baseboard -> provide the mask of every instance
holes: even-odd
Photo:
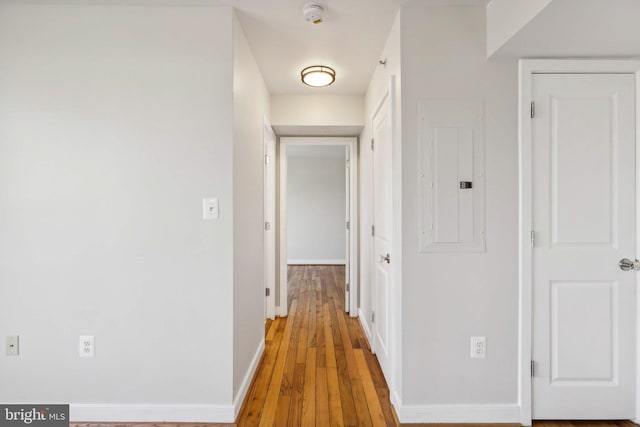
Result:
[[[370,349],[371,347],[372,339],[372,335],[367,321],[366,321],[365,317],[362,312],[362,309],[360,309],[358,319],[361,326],[365,334],[365,338],[366,338],[369,344]]]
[[[399,408],[403,405],[401,405],[401,400],[398,393],[397,394],[397,390],[396,390],[391,391],[390,389],[390,399],[391,403],[397,411],[397,408]]]
[[[392,405],[392,409],[393,415],[395,421],[398,426],[401,425],[401,422],[398,415],[397,408],[401,406],[400,403],[401,401],[398,394],[397,390],[390,390],[390,400]]]
[[[289,259],[287,262],[288,265],[346,265],[346,259]]]
[[[261,341],[249,367],[232,405],[148,404],[70,404],[70,422],[152,422],[217,423],[234,423],[240,411],[245,397],[263,354],[265,341]]]
[[[241,385],[235,397],[233,402],[234,416],[234,421],[240,412],[243,403],[253,378],[261,360],[265,347],[264,337],[260,342],[260,343],[252,360],[249,368],[246,373]]]
[[[520,424],[520,408],[517,404],[479,405],[400,405],[394,404],[399,419],[401,423],[516,423]]]
[[[205,423],[233,423],[235,419],[234,409],[232,405],[206,405],[146,404],[128,405],[108,404],[70,404],[70,422],[182,422]]]

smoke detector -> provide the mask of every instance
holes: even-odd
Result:
[[[326,13],[326,9],[322,6],[317,4],[312,3],[304,6],[303,9],[303,15],[306,21],[313,24],[318,24],[322,23]]]

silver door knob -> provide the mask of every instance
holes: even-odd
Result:
[[[387,253],[386,256],[380,255],[380,262],[386,262],[388,265],[390,262],[390,254]]]
[[[639,271],[640,269],[640,261],[637,260],[633,261],[627,258],[626,258],[619,260],[619,266],[621,270],[626,271],[632,270]]]

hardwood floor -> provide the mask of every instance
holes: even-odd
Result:
[[[636,427],[638,426],[630,421],[560,421],[533,421],[533,427]],[[444,423],[433,423],[429,424],[403,424],[400,426],[418,426],[441,427],[487,427],[491,426],[508,427],[520,427],[520,424],[475,424],[453,423],[446,424]]]
[[[71,423],[70,427],[214,427],[243,426],[243,424],[224,424],[202,423]],[[600,422],[586,421],[546,421],[542,422],[534,421],[533,427],[637,427],[637,425],[629,421],[604,421]],[[418,426],[441,427],[520,427],[520,424],[455,424],[434,423],[430,424],[403,424],[400,426]],[[303,427],[307,427],[305,423]]]
[[[172,423],[71,423],[72,427],[119,427],[123,426],[156,427],[275,426],[398,426],[389,398],[389,391],[376,358],[371,352],[358,321],[344,312],[344,266],[291,266],[289,270],[289,317],[266,322],[264,356],[249,390],[236,424]],[[628,421],[594,422],[546,422],[534,422],[534,427],[631,427],[636,425]],[[485,427],[493,424],[404,424],[415,426],[468,427]],[[517,424],[496,424],[503,427],[519,426]]]
[[[318,425],[377,426],[396,425],[393,410],[389,401],[389,392],[376,359],[370,350],[357,319],[353,319],[344,312],[344,266],[290,266],[289,271],[289,317],[278,318],[267,326],[265,356],[247,396],[237,425],[244,426],[303,426]]]

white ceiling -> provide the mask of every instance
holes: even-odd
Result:
[[[316,93],[349,95],[364,94],[396,15],[403,0],[232,0],[253,52],[271,94],[312,94]],[[311,88],[300,82],[300,70],[308,65],[329,65],[336,70],[336,81],[332,86],[324,88]],[[302,15],[303,6],[311,2],[322,5],[327,9],[327,16],[322,24],[314,25],[305,21]]]
[[[404,4],[417,3],[438,6],[466,5],[485,6],[489,0],[226,0],[237,9],[238,15],[269,90],[272,95],[293,94],[317,94],[364,95],[374,70],[378,65],[383,47],[399,9]],[[300,82],[300,70],[309,65],[328,65],[336,70],[336,83],[324,88],[311,88]],[[326,8],[327,16],[322,24],[316,25],[305,22],[302,13],[303,6],[310,3],[319,4]]]

